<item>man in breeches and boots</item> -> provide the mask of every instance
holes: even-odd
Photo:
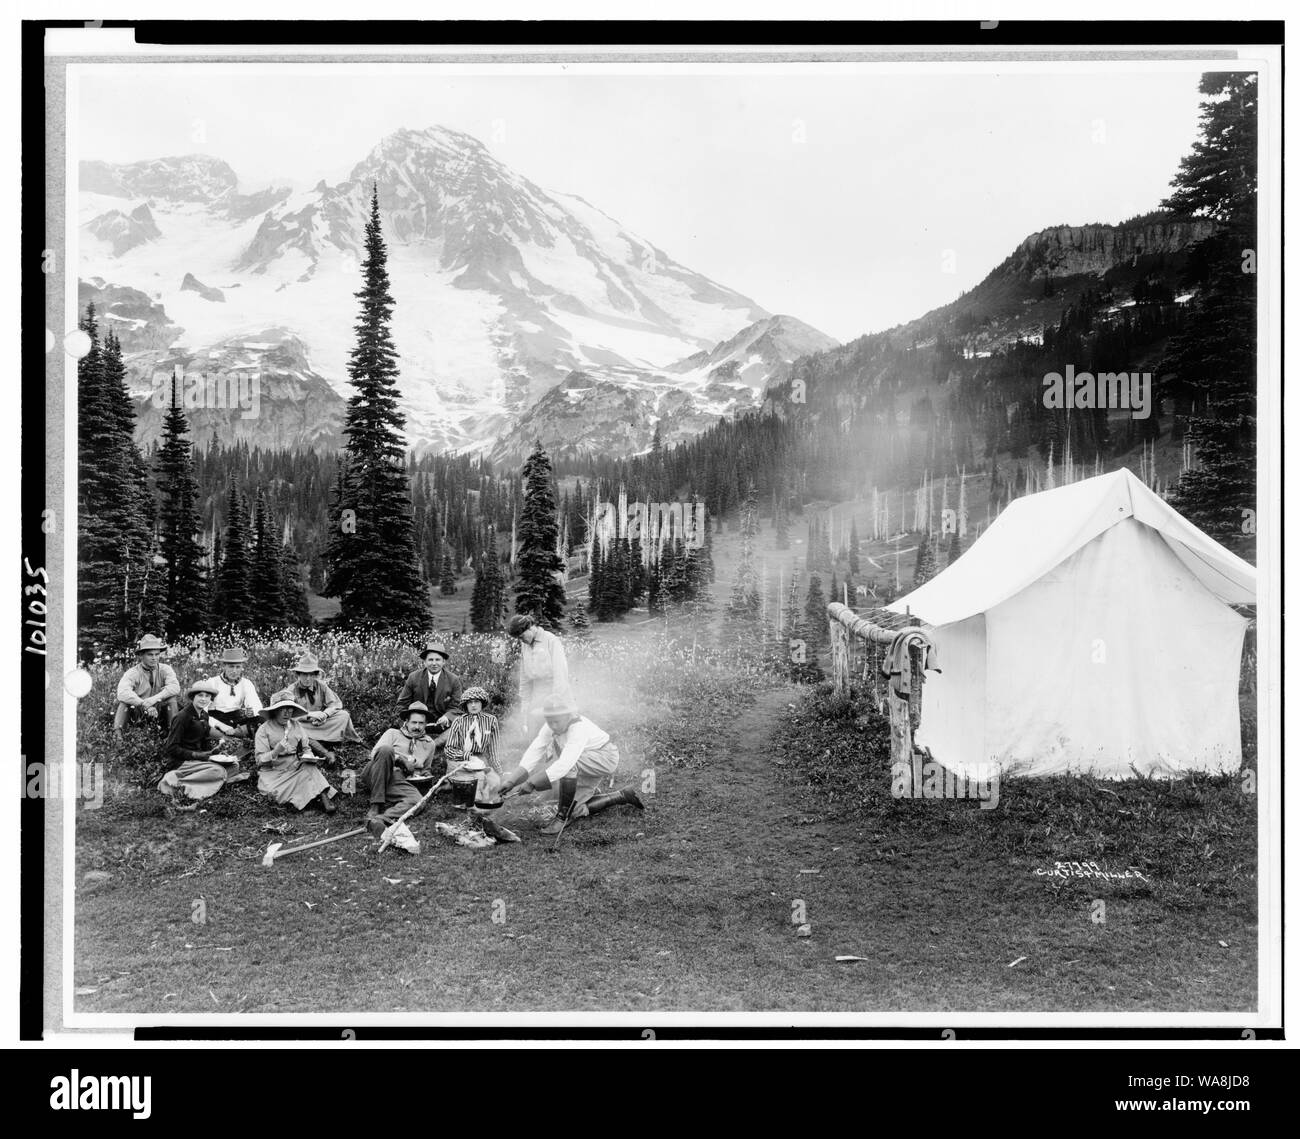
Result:
[[[422,702],[414,702],[403,711],[403,728],[389,728],[373,748],[369,760],[358,776],[358,787],[369,795],[369,807],[365,824],[375,837],[381,837],[388,826],[398,820],[406,811],[420,802],[422,795],[406,778],[417,770],[429,771],[433,761],[434,740],[425,735],[425,727],[430,711]]]
[[[632,787],[602,795],[595,794],[601,782],[618,770],[619,752],[607,733],[581,715],[569,700],[554,698],[545,703],[542,710],[546,721],[516,767],[501,784],[501,794],[517,789],[521,795],[556,787],[557,812],[554,820],[541,828],[541,834],[557,835],[570,820],[595,814],[609,807],[624,803],[643,810],[645,805]]]

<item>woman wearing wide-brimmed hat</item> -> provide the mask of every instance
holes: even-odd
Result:
[[[129,723],[155,722],[165,733],[170,730],[172,720],[177,713],[177,698],[181,691],[178,679],[173,669],[160,659],[165,647],[164,641],[147,633],[138,642],[136,648],[137,663],[122,675],[116,691],[116,704],[113,729],[119,740],[123,729]]]
[[[208,680],[217,687],[218,693],[209,709],[210,722],[214,737],[240,739],[242,753],[246,754],[251,748],[251,740],[259,725],[263,705],[255,686],[243,673],[248,660],[246,653],[236,645],[224,649],[220,659],[221,671]]]
[[[201,680],[191,685],[187,692],[189,703],[174,717],[163,754],[168,769],[157,787],[160,792],[170,797],[179,793],[185,799],[195,801],[208,798],[215,794],[228,782],[248,777],[246,773],[239,775],[239,759],[218,754],[219,744],[212,740],[207,710],[216,693],[216,688],[209,681]]]
[[[307,710],[290,699],[276,700],[260,712],[263,721],[256,734],[254,746],[258,768],[258,789],[275,802],[292,805],[301,811],[314,801],[328,814],[337,810],[333,800],[337,792],[317,766],[317,759],[328,759],[328,752],[305,734],[302,723]]]
[[[573,700],[565,650],[561,639],[541,626],[532,615],[516,614],[507,622],[507,633],[518,641],[520,646],[519,691],[519,709],[526,718],[526,730],[530,735],[539,729],[542,719],[541,706],[549,699]]]
[[[298,704],[306,710],[300,728],[307,736],[318,743],[326,745],[344,742],[361,742],[361,738],[354,728],[351,716],[343,707],[342,702],[325,681],[317,658],[305,650],[291,668],[296,677],[294,683],[271,696],[272,703],[287,700]]]

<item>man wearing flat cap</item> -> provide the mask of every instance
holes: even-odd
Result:
[[[458,712],[462,701],[462,679],[445,667],[450,655],[444,643],[432,637],[424,642],[420,651],[422,665],[406,677],[398,703],[398,714],[402,714],[411,703],[418,701],[427,707],[429,714],[429,734],[433,737],[436,754],[441,755],[451,721]]]
[[[177,713],[177,698],[180,693],[180,684],[172,668],[160,660],[165,645],[158,637],[146,633],[139,641],[136,648],[137,664],[126,671],[120,680],[116,692],[117,705],[115,711],[113,729],[116,737],[120,740],[123,728],[129,723],[154,723],[165,732],[170,730],[172,719]]]

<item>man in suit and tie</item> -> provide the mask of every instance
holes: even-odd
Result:
[[[462,679],[445,667],[450,656],[444,643],[430,639],[421,650],[422,666],[407,676],[398,702],[398,714],[403,717],[407,709],[414,701],[427,705],[430,733],[434,737],[435,756],[441,756],[452,718],[458,713],[462,699]]]

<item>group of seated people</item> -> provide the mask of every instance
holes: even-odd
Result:
[[[334,746],[363,742],[341,700],[325,681],[317,658],[304,651],[292,667],[293,681],[263,704],[254,684],[243,674],[248,655],[234,646],[223,651],[218,674],[192,682],[186,690],[187,703],[179,707],[181,687],[174,671],[161,658],[166,645],[147,634],[137,644],[137,664],[125,672],[118,685],[113,729],[120,740],[127,725],[155,723],[166,735],[162,756],[167,769],[157,786],[177,810],[192,810],[227,784],[252,777],[240,764],[251,752],[255,759],[259,791],[276,803],[334,813],[339,792],[319,766],[335,761]],[[621,803],[644,808],[632,787],[599,795],[600,785],[616,773],[620,754],[607,733],[578,712],[565,687],[524,712],[536,710],[544,721],[516,766],[504,771],[499,758],[500,721],[487,711],[492,699],[482,687],[463,688],[461,678],[446,668],[450,656],[445,644],[435,639],[420,646],[421,666],[406,677],[395,711],[399,724],[384,731],[355,775],[356,788],[368,796],[367,826],[377,837],[423,799],[419,785],[462,768],[478,773],[474,801],[500,801],[503,796],[555,789],[557,813],[541,832],[555,834],[571,821]],[[557,637],[552,647],[532,618],[517,618],[509,628],[526,650],[545,647],[546,659],[563,658]],[[474,807],[468,811],[493,838],[515,837],[492,821],[489,810]],[[527,696],[538,683],[536,666],[520,677]]]

